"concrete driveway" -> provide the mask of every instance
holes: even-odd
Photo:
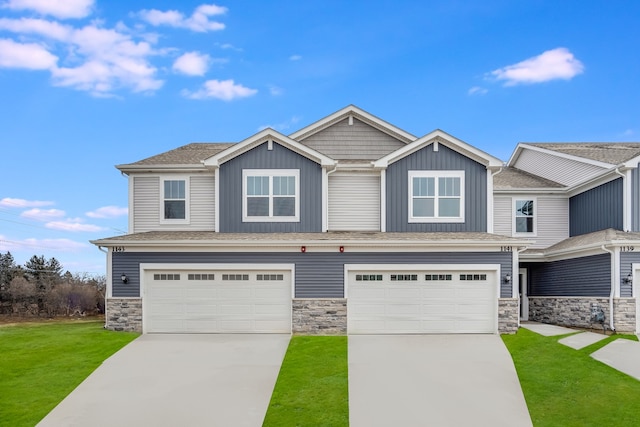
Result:
[[[510,426],[533,426],[511,357],[498,335],[432,335],[366,336],[349,336],[349,381],[350,427],[395,426]]]
[[[290,339],[289,335],[142,335],[106,361],[48,415],[37,425],[44,426],[261,426]]]

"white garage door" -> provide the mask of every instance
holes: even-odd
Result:
[[[182,270],[147,270],[144,276],[143,314],[144,318],[144,331],[150,333],[291,333],[291,271]]]
[[[495,333],[497,329],[498,276],[496,271],[480,270],[467,271],[451,270],[417,270],[397,269],[397,271],[350,270],[348,274],[348,332],[352,334],[435,333]]]

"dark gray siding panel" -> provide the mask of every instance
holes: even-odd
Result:
[[[387,231],[400,232],[486,232],[487,216],[487,172],[484,166],[440,144],[437,152],[433,152],[433,144],[424,148],[390,165],[386,173],[386,223]],[[465,170],[465,223],[408,223],[408,174],[409,170]]]
[[[296,285],[295,296],[301,298],[340,298],[344,296],[344,264],[487,264],[500,264],[502,277],[512,273],[512,253],[503,252],[453,253],[297,253],[146,253],[125,252],[113,254],[113,297],[139,296],[140,288],[139,263],[224,263],[249,264],[254,263],[295,264],[295,281]],[[501,281],[501,297],[511,297],[511,284]],[[124,272],[130,279],[127,285],[120,284],[120,276]]]
[[[528,265],[530,281],[528,285],[528,295],[533,296],[608,296],[610,292],[611,269],[610,254],[601,254],[580,258]]]
[[[633,283],[625,283],[624,279],[628,276],[631,271],[632,265],[633,263],[640,264],[640,248],[635,248],[635,251],[631,252],[620,252],[620,273],[621,285],[620,296],[623,297],[633,297]]]
[[[640,230],[640,173],[637,167],[631,171],[631,194],[632,216],[631,223],[632,231],[636,232]]]
[[[322,232],[322,170],[320,165],[274,142],[272,150],[268,150],[266,142],[221,165],[219,174],[220,210],[220,232]],[[300,221],[295,223],[242,223],[242,169],[300,169]]]
[[[617,179],[570,198],[569,204],[570,218],[570,236],[585,234],[609,228],[613,228],[619,230],[623,230],[623,182],[621,177]]]

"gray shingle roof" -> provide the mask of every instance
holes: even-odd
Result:
[[[455,243],[473,242],[478,243],[522,242],[522,239],[517,239],[494,234],[477,232],[453,232],[419,233],[366,232],[286,233],[222,233],[206,231],[151,231],[112,237],[93,241],[94,244],[104,245],[120,243],[127,243],[164,242],[209,243],[242,242],[251,243],[276,241],[283,242],[310,242],[362,243],[381,241],[386,242],[427,243],[432,242],[440,244],[448,242]]]
[[[640,156],[640,143],[604,143],[525,143],[525,144],[565,154],[615,165],[623,163],[635,157]]]
[[[144,165],[190,165],[199,164],[204,160],[236,144],[232,143],[192,143],[127,165],[119,165],[121,166]]]
[[[529,173],[512,167],[506,167],[494,176],[494,189],[517,189],[540,188],[563,188],[564,186],[558,183]]]

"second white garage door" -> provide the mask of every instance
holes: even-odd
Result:
[[[237,270],[189,270],[171,269],[169,270],[147,270],[144,275],[143,316],[143,330],[148,333],[291,333],[291,272],[262,270],[257,271]]]
[[[399,268],[394,270],[352,269],[348,271],[348,334],[439,333],[495,333],[497,329],[498,275],[496,270],[486,270],[476,269],[463,271],[446,269],[432,270],[413,269]]]

